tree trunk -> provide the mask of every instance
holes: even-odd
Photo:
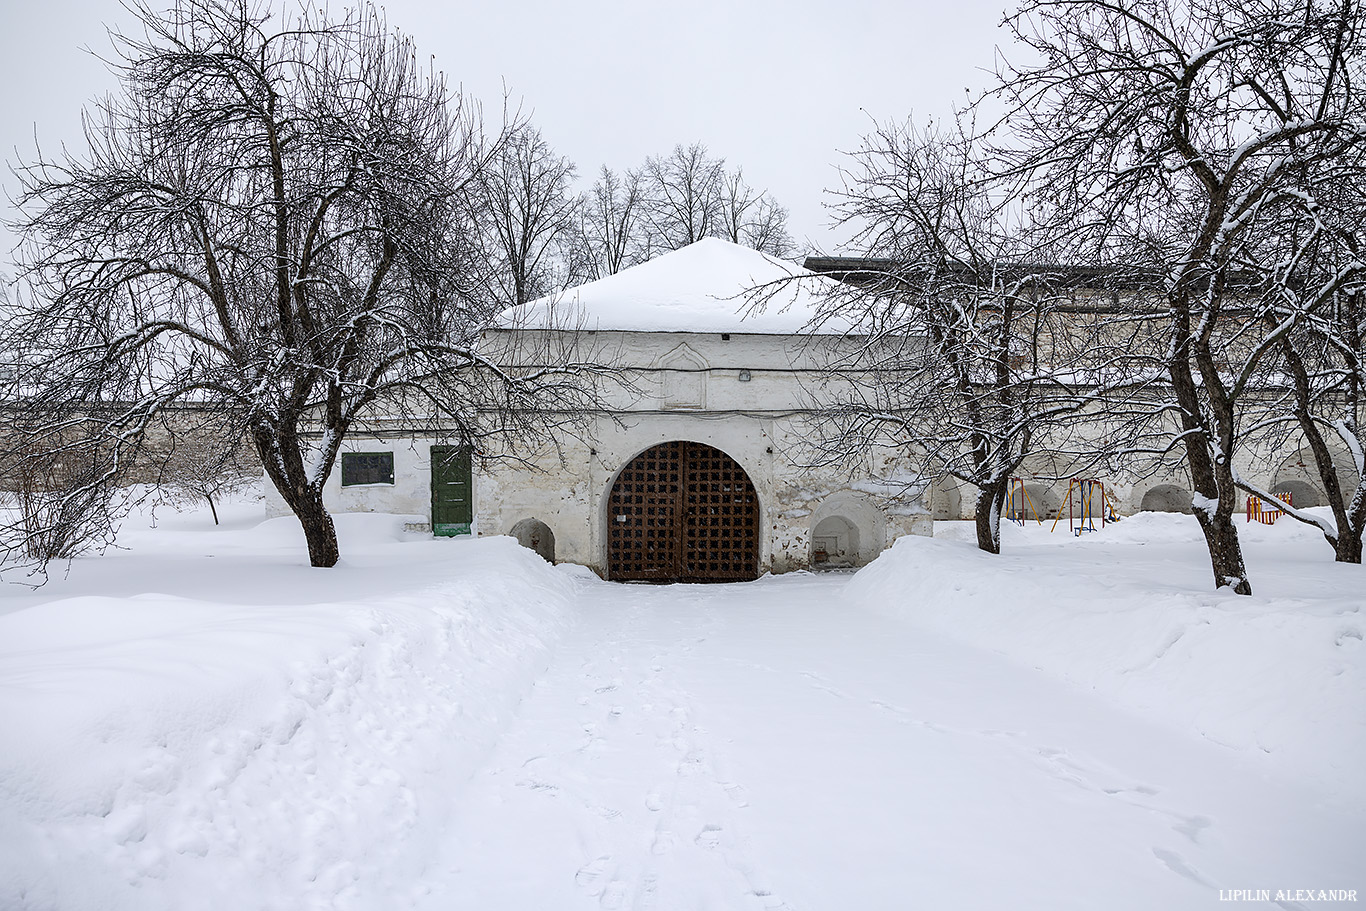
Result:
[[[1251,588],[1233,516],[1237,493],[1230,463],[1233,435],[1233,405],[1225,395],[1209,347],[1195,345],[1189,331],[1190,309],[1182,297],[1173,302],[1174,353],[1167,366],[1179,411],[1187,465],[1195,494],[1194,511],[1206,541],[1216,588],[1229,587],[1235,594],[1252,595]],[[1199,364],[1202,382],[1198,385],[1190,367],[1192,355]]]
[[[979,549],[992,554],[1000,554],[1000,521],[1008,480],[1004,480],[979,489],[976,501],[975,524]]]
[[[1333,543],[1335,552],[1335,562],[1361,564],[1363,552],[1362,531],[1360,527],[1347,524],[1346,528],[1340,527],[1336,539]]]
[[[1334,549],[1335,561],[1360,564],[1362,553],[1360,511],[1349,514],[1349,508],[1334,460],[1314,415],[1312,388],[1308,369],[1298,351],[1287,336],[1279,346],[1283,360],[1294,381],[1293,413],[1311,451],[1324,494],[1332,511],[1337,531],[1336,537],[1325,533],[1325,538]],[[1356,397],[1349,393],[1349,405]]]
[[[1229,587],[1238,595],[1251,595],[1252,591],[1247,575],[1239,538],[1231,515],[1224,515],[1224,509],[1209,511],[1197,507],[1195,514],[1205,538],[1215,580],[1216,587]]]
[[[334,523],[324,504],[321,491],[305,481],[307,475],[297,438],[292,432],[281,441],[278,431],[266,426],[257,426],[252,429],[253,438],[265,472],[283,499],[299,520],[307,542],[311,565],[315,567],[332,567],[339,561],[339,547]],[[290,475],[301,480],[296,484],[290,482]],[[337,451],[334,445],[332,456]]]
[[[324,505],[320,494],[305,494],[297,499],[292,505],[303,529],[308,547],[311,566],[316,567],[332,567],[339,561],[339,548],[334,522]]]
[[[218,518],[214,501],[212,497],[206,495],[206,499],[210,507],[214,522],[216,526],[220,524]]]

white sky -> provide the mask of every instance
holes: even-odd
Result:
[[[797,0],[689,0],[685,3],[529,0],[504,3],[386,0],[389,24],[415,36],[420,51],[434,56],[437,66],[496,117],[505,85],[553,146],[577,164],[582,177],[590,179],[602,163],[620,171],[684,142],[701,141],[788,207],[793,237],[829,250],[837,243],[822,205],[823,190],[836,185],[840,150],[852,149],[876,120],[943,115],[964,99],[964,89],[985,85],[997,43],[1008,40],[999,26],[1003,0],[960,0],[956,3],[849,0],[839,4]],[[80,148],[80,110],[89,100],[116,87],[112,75],[84,47],[107,53],[106,25],[133,21],[116,0],[0,0],[0,152],[7,163],[34,157],[34,133],[45,149]],[[0,230],[0,270],[8,272],[13,235]],[[16,217],[8,202],[16,183],[5,168],[3,219]]]

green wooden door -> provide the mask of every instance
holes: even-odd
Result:
[[[433,446],[431,452],[432,524],[434,536],[466,535],[471,533],[473,513],[471,456],[469,447]]]

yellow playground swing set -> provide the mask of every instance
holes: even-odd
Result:
[[[1055,530],[1065,511],[1069,520],[1069,529],[1075,535],[1080,535],[1084,532],[1102,530],[1106,524],[1121,521],[1112,498],[1101,481],[1093,478],[1072,478],[1069,482],[1064,505],[1057,510],[1050,532]],[[1012,478],[1010,482],[1010,495],[1008,501],[1009,517],[1023,527],[1028,511],[1041,526],[1045,518],[1035,506],[1022,478]],[[1099,529],[1096,524],[1097,519],[1100,523]]]

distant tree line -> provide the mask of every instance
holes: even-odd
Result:
[[[730,168],[700,143],[676,146],[670,154],[648,157],[641,167],[618,173],[603,165],[591,189],[575,194],[576,166],[556,153],[533,125],[515,125],[481,178],[479,192],[472,197],[484,214],[484,241],[498,281],[498,293],[506,303],[519,304],[589,281],[596,280],[706,238],[718,237],[779,257],[791,256],[795,248],[787,229],[787,211],[768,194],[747,184],[739,167]]]

